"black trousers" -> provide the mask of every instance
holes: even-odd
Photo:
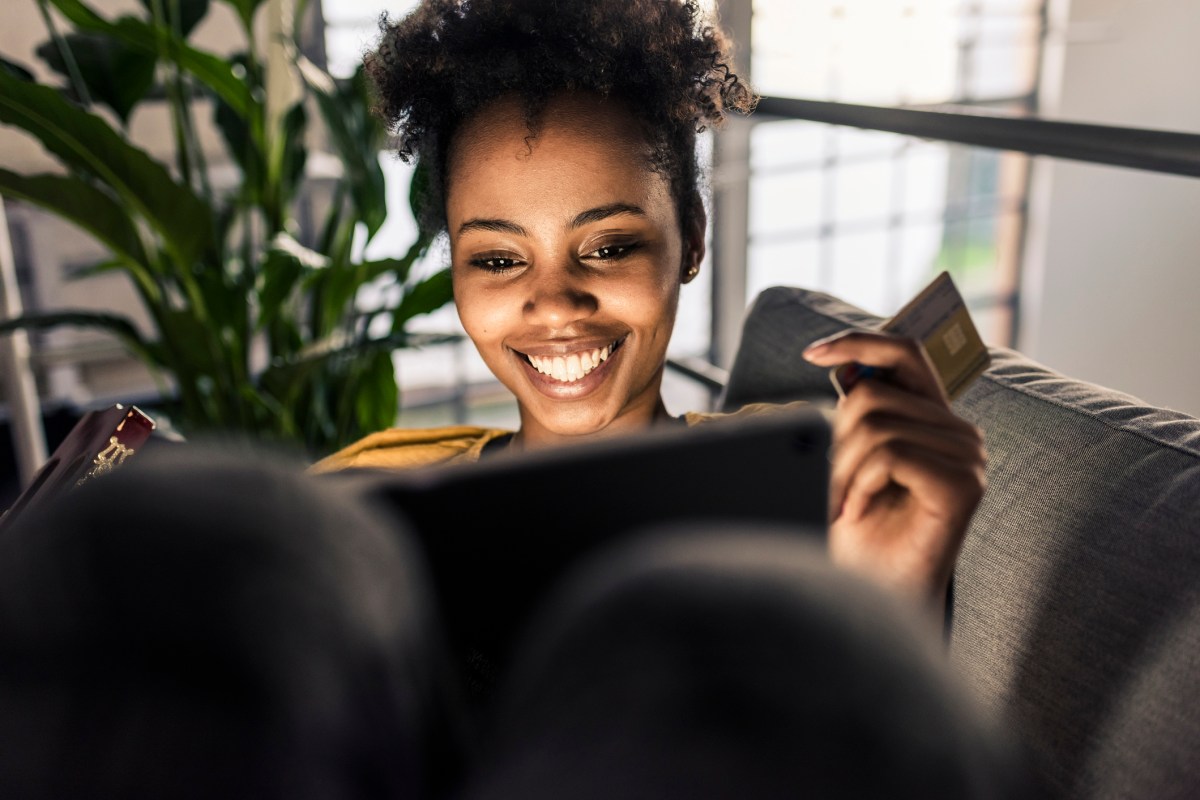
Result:
[[[448,649],[423,553],[400,524],[289,462],[250,452],[190,448],[155,459],[150,453],[111,475],[85,485],[39,516],[22,520],[0,543],[0,796],[7,798],[122,797],[390,798],[837,797],[1027,797],[1019,761],[1007,741],[948,674],[937,633],[890,598],[827,565],[823,553],[785,531],[731,532],[725,528],[645,531],[570,567],[528,621],[485,704],[464,701],[464,665]]]

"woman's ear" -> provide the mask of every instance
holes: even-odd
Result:
[[[705,254],[705,238],[707,222],[707,218],[703,202],[698,192],[693,195],[690,213],[684,231],[682,275],[682,283],[688,283],[697,276]]]

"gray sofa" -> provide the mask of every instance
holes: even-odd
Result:
[[[966,538],[956,574],[950,652],[955,663],[988,705],[1006,717],[1033,754],[1037,766],[1055,796],[1087,798],[1200,798],[1200,419],[1144,404],[1133,397],[1059,375],[1011,351],[994,349],[992,368],[955,402],[956,411],[986,431],[989,487]],[[742,343],[722,403],[729,410],[748,402],[834,397],[826,371],[807,364],[799,354],[807,343],[850,326],[873,327],[883,321],[823,293],[777,287],[761,294],[746,319]]]

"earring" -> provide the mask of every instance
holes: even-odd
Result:
[[[684,277],[685,282],[690,281],[698,275],[699,266],[694,263],[689,266],[685,272]]]

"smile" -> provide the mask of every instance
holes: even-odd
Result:
[[[580,381],[600,366],[623,344],[625,336],[599,348],[592,348],[568,353],[549,355],[536,355],[521,353],[525,360],[539,373],[561,383],[570,384]]]

